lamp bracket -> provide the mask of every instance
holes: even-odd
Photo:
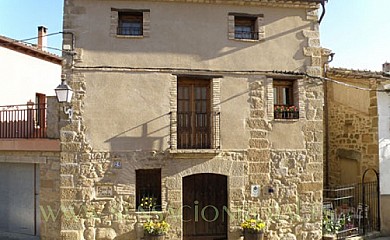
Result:
[[[73,114],[73,110],[72,106],[64,106],[64,107],[63,109],[65,114],[68,115],[68,119],[69,119],[71,123],[72,121]]]

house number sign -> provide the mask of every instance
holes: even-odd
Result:
[[[112,197],[113,195],[113,186],[98,186],[96,187],[97,197]]]

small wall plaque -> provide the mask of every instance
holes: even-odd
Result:
[[[251,197],[259,197],[260,195],[260,185],[251,185]]]
[[[109,185],[103,185],[101,186],[97,186],[96,189],[96,193],[97,197],[103,198],[106,197],[112,197],[113,195],[113,186]]]

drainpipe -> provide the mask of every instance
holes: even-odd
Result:
[[[330,165],[329,158],[329,147],[330,143],[329,138],[329,120],[328,115],[329,111],[328,106],[327,100],[328,102],[328,81],[324,81],[323,90],[324,88],[324,100],[325,98],[324,105],[324,113],[325,137],[324,142],[325,140],[325,155],[326,155],[325,159],[326,163],[325,168],[325,184],[326,188],[329,188],[329,163]],[[334,57],[335,53],[330,53],[329,57],[330,57],[323,65],[324,73],[324,77],[327,78],[327,67],[330,62],[332,62]]]
[[[323,10],[319,20],[318,23],[320,24],[322,20],[325,15],[326,10],[325,9],[325,3],[329,1],[327,0],[321,0],[321,2],[322,10]]]

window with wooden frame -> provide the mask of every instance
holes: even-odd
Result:
[[[162,211],[161,204],[161,169],[141,169],[136,171],[136,203],[137,211]]]
[[[265,33],[264,14],[258,14],[240,13],[230,12],[228,15],[228,38],[232,40],[246,40],[257,41],[265,39]]]
[[[211,121],[212,117],[211,113],[210,94],[210,79],[179,78],[177,84],[177,149],[210,149],[212,145],[211,142]]]
[[[257,40],[258,38],[258,31],[256,31],[256,22],[257,18],[256,17],[252,17],[246,16],[247,17],[241,16],[237,16],[235,17],[234,26],[235,30],[234,31],[235,35],[235,39],[248,39]]]
[[[299,110],[294,100],[294,81],[288,80],[273,80],[273,88],[274,110],[274,119],[299,119]]]
[[[118,12],[118,24],[117,33],[118,35],[137,36],[142,36],[143,34],[143,12],[141,11],[131,11],[127,12]]]

